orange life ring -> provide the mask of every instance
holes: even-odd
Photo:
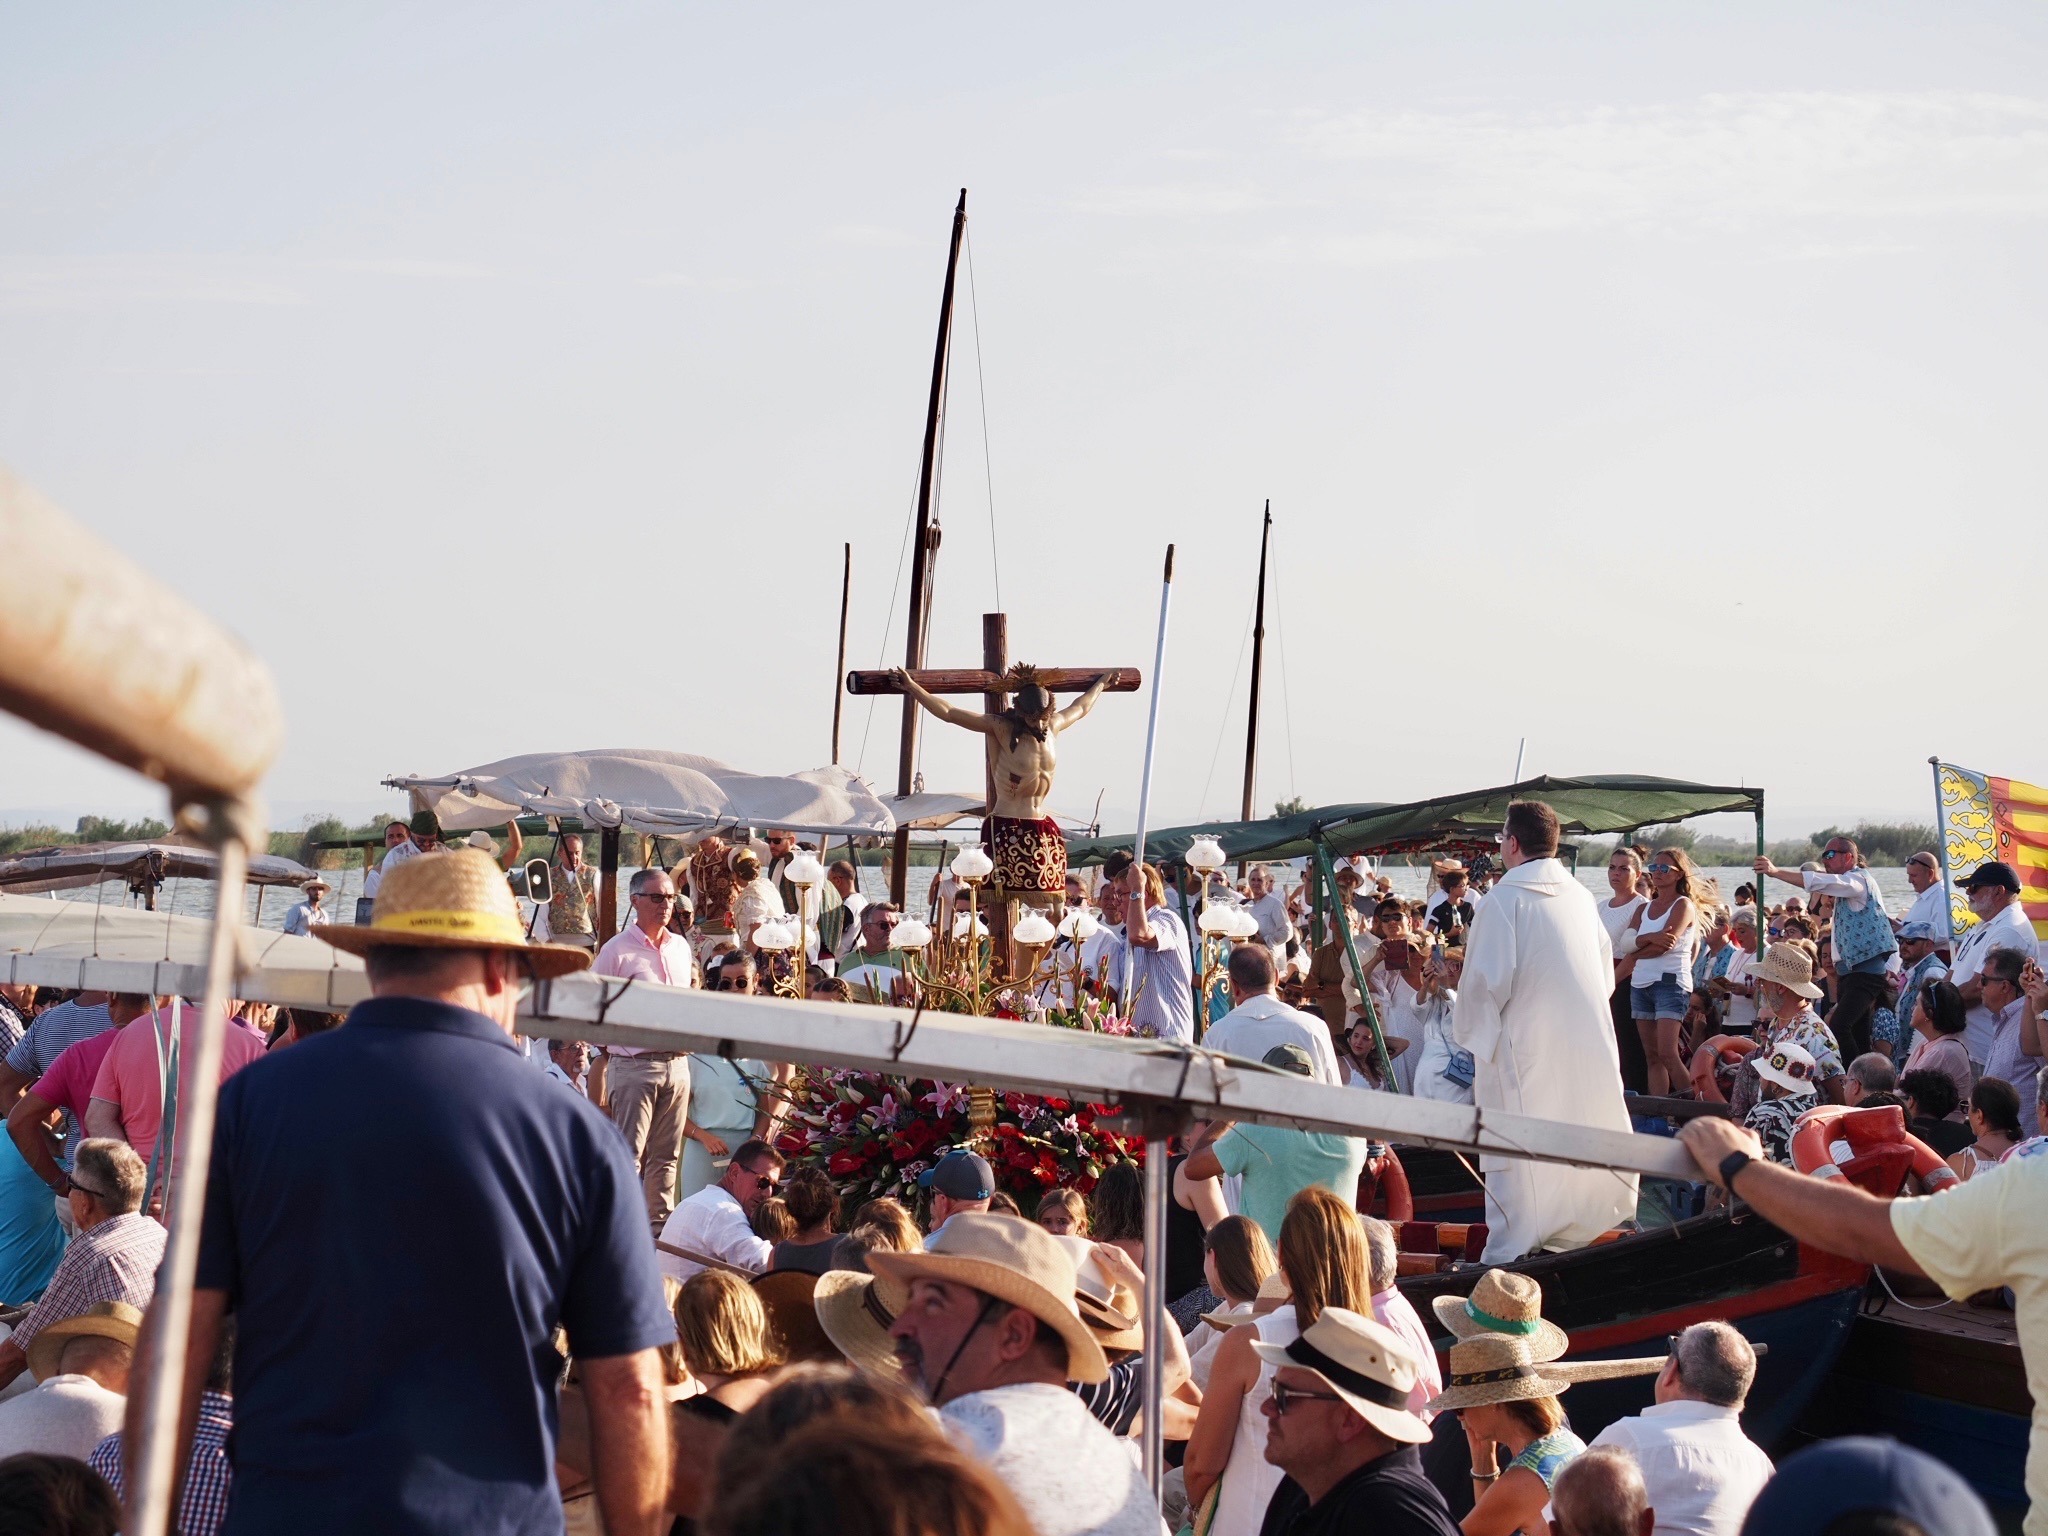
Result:
[[[1362,1170],[1355,1205],[1360,1211],[1369,1214],[1379,1198],[1384,1197],[1386,1204],[1384,1219],[1396,1225],[1413,1221],[1415,1212],[1412,1190],[1397,1152],[1389,1145],[1382,1156],[1369,1159]]]
[[[1881,1198],[1893,1198],[1903,1190],[1908,1175],[1918,1178],[1924,1191],[1931,1194],[1961,1181],[1935,1151],[1906,1129],[1903,1111],[1895,1105],[1861,1109],[1838,1105],[1822,1105],[1803,1114],[1789,1144],[1794,1165],[1804,1173],[1825,1178],[1845,1178]]]

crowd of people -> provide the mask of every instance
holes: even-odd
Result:
[[[437,826],[417,819],[393,834],[368,922],[302,925],[365,960],[373,996],[347,1017],[237,1006],[228,1035],[189,1335],[164,1340],[152,1303],[180,1161],[161,1086],[185,1003],[139,996],[8,991],[0,1018],[13,1157],[0,1148],[0,1299],[15,1302],[0,1349],[0,1529],[117,1530],[143,1384],[173,1343],[187,1354],[177,1530],[197,1536],[224,1530],[880,1532],[1300,1536],[1321,1533],[1824,1531],[1843,1510],[1888,1513],[1925,1532],[1990,1529],[1981,1505],[1953,1473],[1898,1447],[1834,1443],[1773,1467],[1740,1425],[1757,1358],[1736,1328],[1700,1322],[1640,1361],[1576,1360],[1532,1279],[1495,1263],[1591,1241],[1634,1217],[1635,1184],[1608,1171],[1487,1159],[1488,1267],[1424,1318],[1399,1289],[1398,1233],[1359,1209],[1377,1146],[1366,1139],[1215,1120],[1176,1147],[1166,1243],[1168,1327],[1147,1330],[1142,1181],[1135,1164],[1110,1165],[1088,1195],[1053,1188],[1022,1210],[972,1148],[950,1149],[921,1176],[919,1209],[879,1199],[847,1212],[828,1169],[792,1165],[775,1138],[786,1064],[517,1038],[525,985],[582,969],[669,985],[753,993],[788,963],[815,966],[816,996],[861,967],[907,972],[889,904],[863,900],[850,864],[784,890],[799,840],[700,845],[682,865],[633,875],[628,923],[603,944],[577,839],[559,838],[551,901],[522,912],[501,873],[520,847],[439,849]],[[1759,867],[1732,909],[1677,850],[1617,849],[1601,904],[1563,867],[1549,808],[1518,802],[1493,857],[1439,867],[1429,902],[1402,903],[1355,862],[1338,866],[1334,911],[1264,868],[1194,896],[1241,904],[1258,923],[1203,992],[1172,872],[1123,860],[1068,891],[1101,919],[1075,960],[1160,1034],[1314,1080],[1626,1129],[1627,1041],[1639,1048],[1637,1092],[1729,1101],[1683,1133],[1705,1183],[1734,1188],[1787,1231],[1958,1287],[2014,1286],[2024,1343],[2048,1320],[2048,1270],[2025,1257],[2038,1238],[2040,1008],[2048,996],[2005,866],[1985,865],[1967,884],[1982,923],[1952,947],[1923,915],[1892,919],[1848,840],[1831,842],[1818,872]],[[1954,1192],[1894,1205],[1777,1169],[1798,1111],[1825,1099],[1961,1128]],[[1574,1384],[1633,1373],[1651,1379],[1652,1405],[1584,1440],[1567,1413]],[[1139,1468],[1146,1372],[1157,1372],[1169,1472],[1162,1511]],[[805,902],[814,955],[760,948],[759,929]],[[1815,1493],[1861,1456],[1886,1475]],[[1779,907],[1753,900],[1772,881],[1801,888]]]

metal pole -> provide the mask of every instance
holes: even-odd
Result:
[[[1157,739],[1163,678],[1164,653],[1167,640],[1175,546],[1169,544],[1165,557],[1151,696],[1149,701],[1147,736],[1143,760],[1137,824],[1133,842],[1133,869],[1142,869]],[[1123,962],[1119,991],[1127,1011],[1129,1006],[1133,959],[1127,942],[1123,947]],[[1140,873],[1134,899],[1144,901],[1144,884]]]
[[[1254,621],[1246,748],[1240,820],[1253,820],[1254,805],[1265,619],[1266,581],[1271,520],[1269,499],[1264,512]],[[1247,861],[1239,860],[1239,875],[1244,876]]]
[[[1764,889],[1764,877],[1759,873],[1754,879],[1754,896],[1757,919],[1755,926],[1756,959],[1760,964],[1765,952],[1767,923],[1765,915],[1766,905],[1763,899]],[[1764,817],[1763,795],[1759,792],[1755,808],[1757,858],[1767,857]]]
[[[923,668],[931,599],[931,570],[938,544],[938,530],[932,515],[938,472],[939,427],[944,403],[956,278],[965,220],[966,190],[962,188],[955,211],[943,291],[922,451],[908,616],[907,670],[915,671]],[[907,795],[913,790],[920,706],[907,692],[903,697],[898,793]],[[909,853],[909,828],[899,828],[892,848],[890,900],[900,907],[905,899]]]
[[[208,1362],[187,1360],[193,1288],[210,1165],[228,996],[238,960],[235,939],[247,870],[248,849],[240,830],[230,830],[221,844],[216,899],[205,987],[191,1048],[191,1084],[184,1114],[185,1153],[179,1179],[167,1187],[165,1209],[171,1223],[166,1253],[152,1309],[156,1360],[148,1379],[138,1442],[132,1453],[133,1536],[163,1536],[172,1526],[171,1496],[186,1370],[206,1370]]]
[[[1938,757],[1929,757],[1933,777],[1936,815],[1935,826],[1945,899],[1944,916],[1947,927],[1947,945],[1952,951],[1955,940],[1954,923],[1955,897],[1949,859],[1944,797],[1941,784],[1941,763]]]
[[[1160,1500],[1163,1475],[1163,1330],[1170,1325],[1165,1288],[1167,1230],[1168,1170],[1171,1144],[1159,1110],[1148,1111],[1145,1146],[1144,1335],[1145,1351],[1142,1433],[1142,1462],[1147,1485],[1156,1504]]]

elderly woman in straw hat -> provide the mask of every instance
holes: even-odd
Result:
[[[1461,1525],[1466,1536],[1509,1536],[1518,1531],[1544,1532],[1542,1513],[1558,1471],[1587,1447],[1566,1425],[1559,1396],[1576,1382],[1655,1373],[1663,1367],[1664,1358],[1568,1363],[1549,1356],[1549,1348],[1565,1337],[1546,1321],[1540,1330],[1527,1336],[1481,1330],[1455,1343],[1449,1353],[1450,1383],[1428,1406],[1432,1415],[1456,1410],[1468,1444],[1475,1504]]]

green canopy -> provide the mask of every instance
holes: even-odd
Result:
[[[1209,823],[1147,832],[1147,861],[1178,862],[1195,836],[1214,836],[1231,859],[1284,859],[1308,855],[1319,840],[1335,854],[1411,853],[1492,843],[1512,799],[1540,799],[1554,808],[1567,835],[1611,834],[1723,812],[1749,812],[1761,818],[1764,794],[1762,789],[1711,786],[1640,775],[1599,775],[1573,778],[1538,777],[1517,784],[1403,804],[1367,803],[1336,805],[1258,821]],[[1131,849],[1132,834],[1069,841],[1069,865],[1099,864],[1112,851]]]

